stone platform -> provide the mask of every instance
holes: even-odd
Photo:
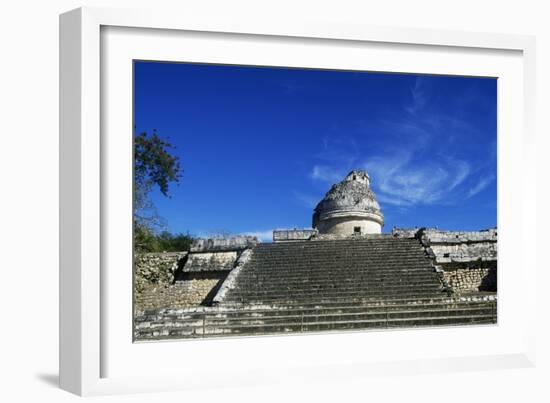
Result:
[[[473,296],[463,297],[451,294],[442,274],[436,271],[433,261],[420,241],[414,238],[401,238],[390,235],[373,235],[369,236],[338,239],[307,240],[254,245],[247,249],[246,259],[241,257],[213,298],[213,305],[179,309],[164,308],[136,312],[134,334],[135,340],[208,337],[227,335],[249,335],[406,327],[441,326],[496,323],[496,293],[479,293]]]

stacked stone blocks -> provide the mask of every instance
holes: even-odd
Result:
[[[239,335],[382,328],[496,323],[496,295],[450,296],[423,244],[416,238],[387,235],[369,235],[350,237],[331,235],[314,237],[306,241],[281,242],[270,244],[258,244],[240,251],[230,274],[218,284],[208,306],[181,307],[172,305],[163,309],[149,309],[141,311],[135,318],[134,337],[138,340],[190,337],[214,337],[224,335]],[[197,253],[210,253],[206,247]],[[199,274],[211,273],[200,269]]]

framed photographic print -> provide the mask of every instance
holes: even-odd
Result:
[[[529,366],[533,357],[532,326],[529,316],[534,299],[524,294],[536,266],[524,245],[527,225],[535,220],[528,208],[533,185],[527,179],[535,168],[529,160],[533,87],[533,39],[525,36],[378,28],[315,23],[296,26],[263,21],[211,21],[136,11],[81,9],[61,15],[61,155],[60,380],[63,388],[82,395],[264,383],[274,376],[285,381],[306,368],[309,379],[323,379],[328,367],[342,375],[388,373]]]
[[[497,322],[496,135],[496,78],[418,75],[393,73],[165,62],[135,60],[134,73],[134,341],[346,330],[402,328],[451,325],[492,324]],[[175,132],[169,139],[159,133]],[[181,181],[181,188],[170,188]]]

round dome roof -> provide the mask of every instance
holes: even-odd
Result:
[[[370,188],[370,176],[364,171],[354,170],[348,174],[344,180],[337,184],[333,185],[322,200],[317,205],[314,210],[313,221],[313,226],[316,227],[319,220],[323,220],[335,217],[363,217],[378,222],[383,226],[383,215],[374,193]]]

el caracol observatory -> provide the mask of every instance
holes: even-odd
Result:
[[[312,225],[320,234],[350,235],[357,234],[381,234],[384,223],[384,218],[374,193],[370,187],[370,178],[367,172],[359,170],[353,170],[346,176],[344,180],[332,186],[325,196],[317,205],[314,210]]]
[[[188,251],[138,254],[135,259],[134,340],[139,341],[179,338],[204,338],[209,337],[371,329],[492,324],[497,322],[497,228],[478,231],[445,231],[434,228],[393,228],[391,232],[383,233],[384,217],[370,185],[369,175],[365,171],[353,170],[339,183],[334,184],[313,211],[313,228],[273,230],[273,242],[263,242],[252,236],[240,236],[195,240]]]

